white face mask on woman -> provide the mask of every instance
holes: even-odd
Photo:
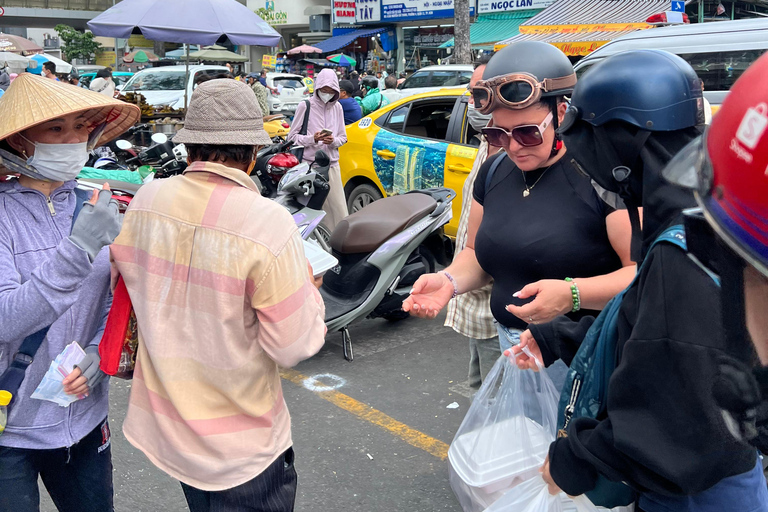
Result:
[[[492,118],[492,114],[482,114],[476,110],[473,104],[468,104],[468,110],[467,114],[469,122],[472,127],[475,131],[480,132],[482,128],[486,127]]]
[[[318,92],[319,97],[324,103],[328,103],[329,102],[334,98],[334,94],[330,93]]]
[[[47,179],[54,182],[65,182],[75,179],[82,170],[88,159],[88,142],[61,144],[52,144],[28,141],[35,145],[35,153],[27,159],[27,165],[34,167],[39,173]]]

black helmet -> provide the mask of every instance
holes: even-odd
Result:
[[[556,98],[571,94],[576,80],[575,73],[568,57],[556,47],[546,43],[534,41],[524,41],[511,44],[494,54],[486,66],[482,78],[475,86],[472,91],[475,107],[482,114],[489,114],[496,108],[523,109],[540,102],[545,98],[552,98],[546,102],[553,114],[553,126],[556,132],[551,151],[552,156],[556,155],[562,146],[558,128],[559,118]]]
[[[572,122],[581,119],[595,126],[599,126],[611,121],[622,121],[648,131],[673,131],[704,124],[704,115],[701,82],[692,67],[679,56],[660,50],[638,50],[620,53],[595,64],[593,68],[583,75],[573,93],[570,108],[562,127],[563,131],[567,130]]]
[[[546,79],[554,79],[568,77],[574,74],[573,66],[567,56],[559,49],[547,43],[536,41],[521,41],[509,45],[495,53],[488,63],[483,73],[482,79],[487,80],[505,75],[519,73],[526,73],[532,75],[541,83]],[[548,97],[570,95],[574,87],[570,86],[550,91],[542,92],[541,97]]]
[[[379,87],[379,79],[374,76],[366,76],[362,81],[362,86],[367,88],[370,89],[374,89]]]

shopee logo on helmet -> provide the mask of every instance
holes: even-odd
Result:
[[[761,103],[754,107],[749,108],[743,118],[736,133],[736,138],[749,149],[755,149],[768,126],[768,105]]]

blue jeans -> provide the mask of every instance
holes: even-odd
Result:
[[[106,418],[103,423],[70,448],[40,450],[0,447],[0,511],[27,512],[39,512],[39,499],[38,475],[59,512],[111,512],[113,508],[113,493],[110,431]]]
[[[768,490],[760,458],[753,469],[745,473],[726,478],[704,492],[691,496],[669,497],[653,493],[647,493],[640,496],[639,505],[644,512],[722,512],[726,511],[751,512],[768,512]]]
[[[499,333],[499,343],[502,354],[506,350],[520,343],[520,335],[523,331],[516,329],[507,327],[499,323],[496,323],[497,329]],[[546,374],[550,377],[558,391],[561,391],[566,379],[568,368],[560,359],[545,369]]]

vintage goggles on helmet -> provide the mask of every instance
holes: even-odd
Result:
[[[478,81],[472,89],[474,104],[476,110],[483,114],[487,114],[500,107],[512,109],[523,109],[536,103],[540,100],[543,94],[564,89],[572,89],[577,81],[575,73],[564,77],[554,78],[547,78],[540,82],[533,75],[526,73],[515,73]]]
[[[514,139],[517,143],[524,147],[533,147],[543,144],[543,133],[553,120],[553,114],[551,111],[540,125],[532,124],[518,126],[509,131],[499,127],[486,127],[481,130],[489,145],[503,148],[508,147],[510,143],[510,139]]]

